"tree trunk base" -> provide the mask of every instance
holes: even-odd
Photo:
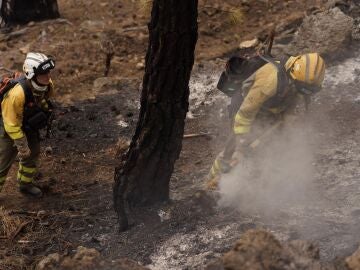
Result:
[[[186,114],[188,110],[189,82],[194,60],[194,52],[197,39],[197,0],[154,0],[149,28],[149,43],[146,58],[146,64],[141,97],[141,107],[137,127],[128,152],[125,158],[125,164],[117,169],[115,175],[114,198],[115,209],[118,213],[121,230],[128,228],[128,223],[125,206],[133,207],[139,205],[150,205],[168,200],[170,179],[174,169],[174,165],[180,154],[182,144]]]
[[[31,21],[39,21],[49,19],[54,19],[60,17],[57,0],[25,0],[2,0],[1,11],[1,17],[6,25],[18,23],[23,24],[27,23]]]

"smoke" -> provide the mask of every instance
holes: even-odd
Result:
[[[282,212],[289,210],[294,207],[305,206],[312,202],[317,196],[315,181],[315,176],[314,163],[316,139],[311,135],[314,134],[312,126],[298,123],[295,125],[287,125],[274,134],[260,145],[256,150],[244,156],[240,156],[238,164],[231,173],[223,175],[220,181],[220,192],[221,194],[220,205],[234,207],[245,213],[252,214],[259,214],[265,216],[274,218]]]

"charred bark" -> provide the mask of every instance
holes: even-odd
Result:
[[[58,7],[57,0],[2,0],[1,9],[1,16],[4,21],[7,25],[15,23],[26,23],[32,21],[39,21],[41,20],[58,18],[60,16]]]
[[[197,39],[197,0],[154,0],[149,29],[149,43],[146,58],[146,64],[141,97],[141,108],[136,130],[128,152],[125,157],[124,166],[119,166],[115,171],[114,201],[115,209],[119,216],[120,230],[126,230],[128,223],[124,204],[131,206],[140,205],[148,205],[169,199],[169,184],[175,161],[178,159],[182,146],[185,118],[188,110],[189,82],[191,72],[194,61],[194,52]]]

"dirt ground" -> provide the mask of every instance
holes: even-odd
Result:
[[[84,0],[78,1],[58,0],[62,19],[42,22],[34,22],[11,29],[11,33],[18,31],[18,36],[0,32],[0,65],[13,69],[21,69],[25,51],[41,51],[54,56],[57,64],[53,76],[57,92],[56,101],[57,109],[52,138],[43,140],[40,170],[42,174],[38,182],[45,192],[45,196],[38,200],[23,196],[18,192],[15,176],[17,166],[13,167],[0,197],[0,205],[9,219],[16,219],[18,231],[14,230],[10,237],[0,238],[0,269],[32,269],[42,257],[55,252],[62,254],[72,253],[78,246],[94,247],[109,259],[127,257],[155,269],[200,269],[207,263],[229,248],[242,232],[250,228],[266,226],[285,239],[301,236],[287,224],[268,224],[257,216],[245,215],[230,206],[219,210],[201,191],[204,178],[214,157],[222,146],[226,135],[223,110],[226,106],[224,99],[206,103],[210,97],[192,97],[191,117],[187,118],[186,133],[210,132],[213,136],[186,139],[171,182],[171,202],[148,209],[133,209],[132,214],[132,227],[128,232],[118,233],[116,216],[113,210],[112,189],[114,170],[119,161],[119,156],[131,138],[137,119],[144,60],[147,44],[146,14],[141,13],[135,1],[118,0],[114,1],[102,1]],[[220,1],[200,1],[199,14],[199,38],[196,50],[196,60],[192,82],[195,88],[197,80],[203,80],[204,87],[213,87],[214,79],[223,65],[223,60],[230,53],[236,51],[240,42],[264,35],[273,24],[299,23],[306,12],[323,5],[323,1],[246,1],[230,0]],[[328,134],[321,144],[322,149],[316,158],[316,164],[324,164],[319,182],[330,181],[336,172],[330,171],[331,165],[352,163],[352,171],[358,161],[357,152],[344,154],[343,148],[355,147],[358,136],[359,116],[358,104],[351,101],[358,91],[353,84],[341,106],[334,106],[333,99],[322,95],[318,117],[313,124],[318,127],[324,126],[322,132]],[[340,239],[316,235],[317,231],[310,235],[312,239],[329,238],[320,243],[326,259],[344,255],[356,245],[347,245],[339,252],[330,247]],[[238,25],[228,25],[228,15],[206,6],[225,8],[241,7],[245,15],[243,23]],[[108,78],[103,78],[105,56],[100,46],[109,38],[115,46],[115,53]],[[324,120],[333,121],[338,128],[335,133],[326,131]],[[341,224],[334,220],[330,232],[342,231]],[[335,186],[335,181],[332,186],[325,183],[325,193],[331,195]],[[342,145],[329,149],[328,144],[336,144],[339,137],[345,138]],[[351,213],[358,219],[360,211],[352,209]],[[345,186],[342,194],[338,200],[346,198]],[[336,91],[329,82],[329,87],[336,96]],[[291,213],[283,212],[283,216],[291,217]]]

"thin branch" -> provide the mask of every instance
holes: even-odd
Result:
[[[15,239],[16,236],[20,233],[22,229],[30,223],[32,223],[32,220],[30,221],[23,222],[13,234],[10,238],[11,240]]]
[[[209,133],[194,133],[192,134],[186,134],[182,137],[185,138],[189,138],[204,137],[208,137],[213,134]]]

